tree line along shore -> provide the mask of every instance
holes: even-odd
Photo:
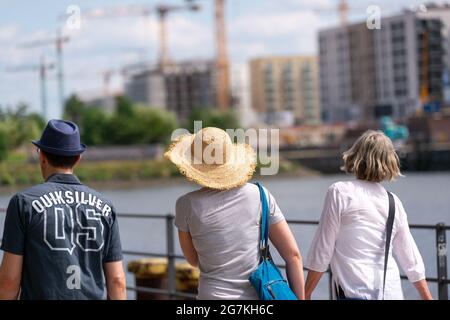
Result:
[[[66,102],[63,118],[76,122],[79,126],[82,141],[90,147],[159,144],[165,148],[169,145],[172,132],[177,128],[185,128],[192,133],[194,120],[201,120],[204,127],[213,126],[225,129],[240,127],[238,118],[232,111],[224,112],[217,111],[213,108],[199,108],[194,110],[188,120],[179,123],[173,113],[137,104],[133,104],[124,97],[117,97],[113,113],[106,113],[102,108],[85,104],[75,96],[71,96]],[[31,158],[29,154],[35,151],[29,142],[34,139],[38,139],[46,123],[39,114],[30,112],[26,105],[22,104],[13,108],[0,106],[0,187],[23,187],[42,182],[42,178],[38,168],[37,155]],[[75,171],[80,180],[86,183],[104,183],[111,185],[129,182],[149,181],[157,179],[166,179],[179,176],[177,168],[166,159],[151,159],[83,161]],[[280,173],[303,173],[300,167],[292,162],[281,160],[280,165]]]
[[[181,176],[179,172],[173,164],[165,160],[124,160],[102,161],[89,161],[83,162],[75,169],[75,173],[83,183],[93,183],[106,184],[111,186],[125,182],[149,182],[153,180],[169,179]],[[33,163],[18,161],[16,162],[0,163],[0,187],[24,187],[43,182],[37,163]],[[279,175],[286,174],[290,176],[295,175],[314,175],[317,173],[309,171],[294,163],[287,161],[280,161]],[[260,165],[256,168],[255,176],[258,177]]]
[[[233,128],[240,127],[236,116],[231,112],[221,113],[210,108],[202,108],[194,110],[190,118],[180,124],[173,113],[147,106],[131,103],[126,97],[120,96],[116,98],[113,112],[107,112],[99,106],[86,104],[73,95],[66,101],[63,118],[77,123],[80,129],[81,140],[90,147],[101,146],[114,146],[156,144],[160,144],[164,147],[170,143],[170,138],[173,131],[180,127],[192,130],[194,120],[202,120],[206,125]],[[0,186],[22,186],[31,185],[42,181],[36,162],[36,155],[30,157],[31,140],[38,139],[47,122],[38,113],[30,112],[27,105],[20,104],[16,106],[0,106]],[[156,178],[167,178],[178,174],[176,168],[167,161],[161,159],[157,160],[139,159],[141,160],[85,161],[76,169],[76,173],[83,182],[95,182],[146,180]]]

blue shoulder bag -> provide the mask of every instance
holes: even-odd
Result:
[[[257,269],[250,275],[249,280],[256,290],[261,300],[297,300],[297,298],[291,289],[281,273],[272,260],[269,250],[268,237],[269,239],[269,210],[267,198],[264,189],[259,183],[255,183],[259,188],[262,211],[260,227],[260,263]]]

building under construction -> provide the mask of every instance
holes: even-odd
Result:
[[[210,108],[216,106],[216,89],[215,80],[216,78],[215,65],[213,61],[191,61],[174,64],[164,68],[150,68],[135,73],[130,76],[125,86],[125,93],[134,103],[140,103],[174,112],[180,120],[184,120],[188,118],[194,108]]]
[[[450,19],[450,7],[427,7],[427,12],[406,11],[398,15],[382,18],[380,29],[368,29],[366,22],[342,26],[321,31],[319,37],[321,100],[322,117],[325,122],[370,122],[387,115],[400,120],[424,111],[437,110],[446,106],[446,99],[444,95],[443,79],[450,69],[450,52],[445,50],[449,43]]]
[[[157,65],[152,67],[144,66],[134,70],[128,74],[124,92],[133,102],[145,104],[175,112],[180,120],[186,119],[194,108],[202,108],[215,106],[222,111],[227,110],[231,105],[229,66],[226,41],[225,14],[225,0],[214,0],[214,30],[216,50],[216,56],[210,61],[195,61],[176,63],[170,58],[167,37],[167,16],[173,12],[188,11],[199,11],[201,7],[196,0],[186,0],[184,4],[166,4],[162,2],[154,6],[140,5],[100,8],[95,8],[84,13],[82,17],[89,19],[128,17],[140,17],[147,18],[154,13],[158,14],[159,32],[159,48]]]

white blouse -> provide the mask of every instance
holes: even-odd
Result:
[[[382,299],[385,237],[385,231],[389,205],[386,191],[381,184],[359,180],[344,182],[338,182],[330,186],[327,193],[319,226],[314,238],[307,258],[306,267],[317,272],[325,272],[330,264],[334,284],[340,284],[347,298]],[[394,195],[396,209],[386,277],[385,299],[403,299],[398,263],[411,282],[416,282],[425,278],[425,270],[423,261],[413,238],[410,232],[406,214],[402,204],[398,197]]]

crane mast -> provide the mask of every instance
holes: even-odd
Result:
[[[349,6],[346,0],[341,0],[338,5],[338,9],[340,20],[341,27],[342,26],[346,26],[348,21],[348,16]]]
[[[177,11],[196,11],[200,10],[200,6],[196,4],[178,5],[168,5],[160,4],[153,7],[135,5],[106,8],[98,8],[92,9],[84,13],[83,17],[89,19],[110,18],[114,18],[136,16],[141,16],[148,18],[152,12],[156,12],[158,16],[159,26],[159,39],[158,62],[158,67],[162,70],[171,64],[169,54],[167,36],[168,38],[167,29],[167,17],[169,13]]]
[[[224,8],[225,0],[215,0],[215,17],[216,39],[216,51],[217,49],[216,58],[217,86],[217,105],[219,109],[223,111],[228,109],[230,100],[229,95],[229,61],[227,53]]]
[[[31,49],[39,47],[48,46],[55,46],[56,50],[57,64],[58,92],[59,98],[61,108],[63,108],[65,103],[64,82],[64,73],[63,54],[63,50],[64,44],[70,40],[69,36],[64,36],[59,29],[55,38],[43,39],[35,41],[28,42],[22,43],[18,46],[22,49]]]
[[[8,72],[18,72],[29,71],[38,72],[39,76],[39,81],[41,100],[41,114],[44,119],[47,119],[48,115],[47,104],[47,71],[54,68],[54,63],[47,63],[44,56],[42,56],[39,64],[29,65],[23,65],[10,68],[7,69]]]

